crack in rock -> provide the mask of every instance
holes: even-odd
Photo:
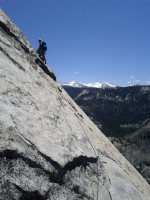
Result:
[[[26,191],[21,188],[15,184],[14,185],[18,191],[20,191],[22,195],[20,196],[19,200],[46,200],[47,198],[42,195],[37,191],[32,192],[28,191]]]
[[[20,44],[23,49],[26,53],[30,53],[29,49],[16,37],[16,35],[11,32],[10,28],[7,27],[6,24],[1,21],[0,22],[0,26],[2,29],[4,31],[10,36],[16,39]]]
[[[41,154],[46,160],[48,162],[54,167],[57,172],[51,172],[45,169],[39,164],[29,158],[27,158],[23,155],[15,150],[5,150],[1,152],[0,151],[0,156],[1,158],[5,157],[9,160],[15,160],[20,158],[21,159],[32,168],[38,168],[42,170],[48,175],[51,182],[56,183],[60,185],[63,185],[64,183],[64,177],[67,172],[67,171],[71,171],[75,169],[76,167],[80,167],[80,166],[85,168],[87,167],[89,163],[95,163],[97,162],[97,158],[92,157],[80,156],[75,158],[71,161],[69,162],[63,167],[58,163],[45,155]]]
[[[66,185],[67,189],[68,188],[76,194],[80,196],[77,196],[82,199],[85,197],[86,198],[90,200],[91,199],[93,198],[86,195],[86,194],[80,191],[80,187],[78,185],[74,185],[73,188],[71,188]]]
[[[53,72],[49,70],[49,69],[38,56],[35,60],[36,64],[38,64],[43,71],[48,75],[55,81],[56,81],[56,77]]]
[[[15,34],[12,33],[9,27],[7,27],[7,25],[1,21],[0,22],[0,26],[2,30],[10,36],[14,38],[15,38],[15,40],[19,42],[21,46],[21,47],[26,53],[30,54],[30,52],[28,48],[17,38]],[[48,75],[55,81],[56,81],[56,77],[54,73],[51,71],[49,69],[40,59],[41,58],[36,57],[35,62],[37,63],[35,64],[38,64],[43,71]],[[14,61],[16,60],[14,60],[7,54],[7,55],[11,60],[12,62],[17,64],[19,64]],[[23,68],[19,66],[21,70]],[[4,53],[6,54],[5,51]],[[24,68],[23,70],[25,71]],[[36,54],[34,55],[36,56]]]
[[[25,72],[25,69],[15,60],[11,57],[10,56],[9,54],[2,49],[2,47],[0,47],[0,50],[11,60],[14,64],[18,66],[18,68]]]

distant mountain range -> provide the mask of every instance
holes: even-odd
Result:
[[[64,82],[60,82],[60,83],[64,88],[64,86],[67,87],[67,86],[69,87],[84,88],[113,88],[117,87],[117,86],[108,82],[101,83],[99,82],[91,82],[87,84],[74,81],[68,83]]]

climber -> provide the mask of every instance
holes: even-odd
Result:
[[[46,61],[45,54],[47,50],[47,47],[45,42],[41,42],[43,41],[39,38],[38,40],[39,44],[39,47],[36,52],[37,52],[42,61],[46,64]]]

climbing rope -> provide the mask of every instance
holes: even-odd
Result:
[[[97,156],[97,180],[98,178],[97,183],[97,196],[96,200],[98,200],[99,196],[99,175],[98,177],[99,171],[98,167],[99,163],[99,159],[100,161],[98,154],[97,154],[95,149],[94,146],[93,146],[91,141],[83,127],[79,119],[77,113],[76,116],[81,127],[85,134],[85,135],[89,142],[92,148],[95,155],[96,158]],[[67,122],[69,127],[70,127],[70,125],[64,115],[64,119],[65,118]],[[63,110],[64,108],[63,104],[62,106]],[[62,103],[60,99],[60,101],[61,105]],[[74,113],[74,110],[73,111]]]
[[[78,120],[78,115],[77,118],[81,127],[82,127],[82,131],[83,130],[85,134],[87,139],[88,139],[91,146],[93,150],[95,155],[97,158],[97,178],[98,176],[97,185],[97,200],[98,200],[99,194],[99,176],[98,178],[99,169],[98,171],[99,158],[98,154],[97,154],[95,149],[94,146],[93,146],[91,141],[83,127],[79,119]]]

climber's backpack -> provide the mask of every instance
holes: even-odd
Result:
[[[45,42],[42,42],[43,47],[43,51],[46,52],[47,50],[47,46]]]

